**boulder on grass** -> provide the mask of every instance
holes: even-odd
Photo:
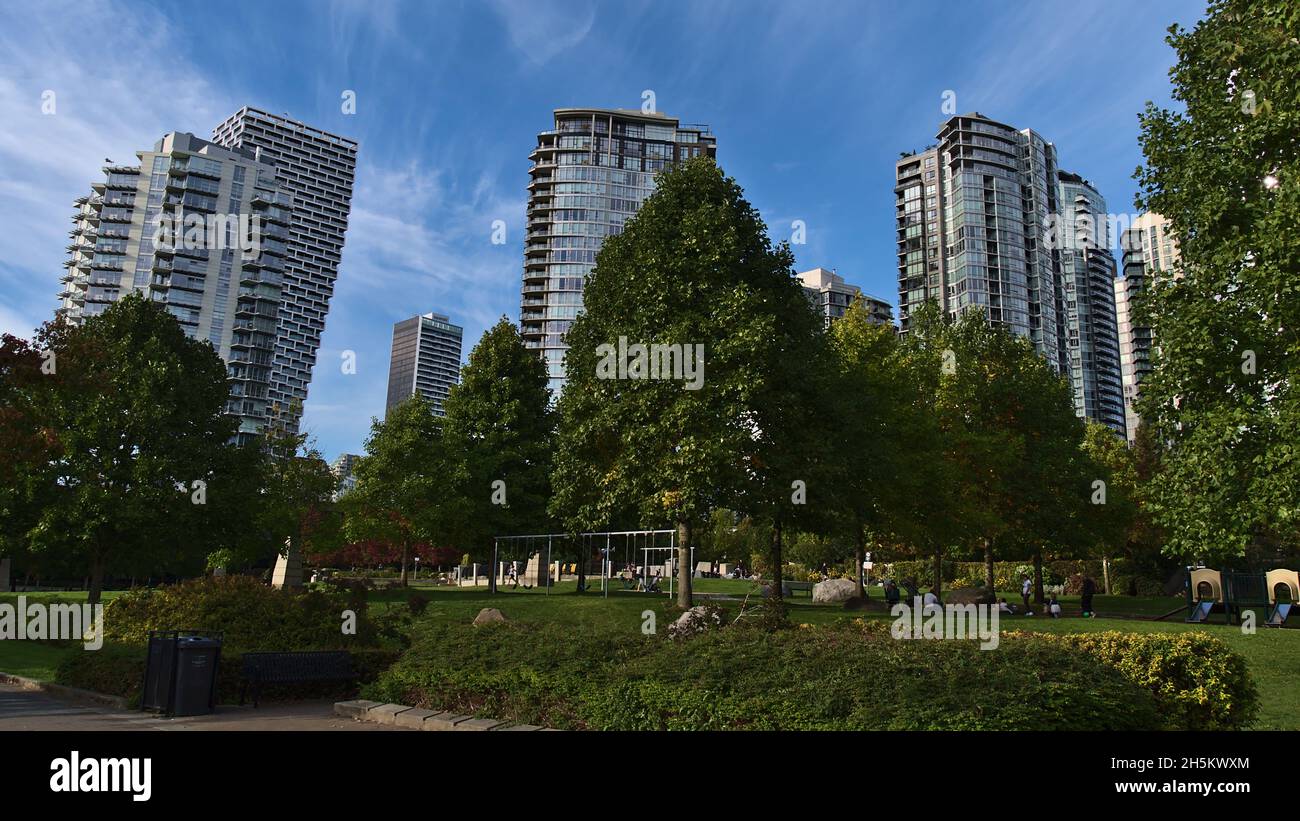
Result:
[[[676,639],[685,638],[713,629],[721,627],[723,623],[721,609],[714,605],[698,605],[684,612],[668,629],[669,636]]]
[[[971,604],[979,605],[996,603],[996,597],[983,588],[959,588],[946,591],[943,597],[945,603],[966,605]]]
[[[473,622],[476,626],[485,624],[496,623],[503,623],[507,621],[501,611],[495,608],[484,608],[478,613]]]
[[[829,579],[818,583],[813,586],[812,594],[814,603],[836,603],[843,602],[857,595],[857,586],[855,580],[840,578],[842,579]]]

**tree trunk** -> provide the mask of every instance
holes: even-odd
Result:
[[[408,587],[407,566],[409,550],[409,546],[407,542],[403,540],[401,555],[401,568],[399,582],[401,587]]]
[[[105,564],[102,557],[97,552],[91,559],[89,584],[88,589],[87,604],[92,605],[100,603],[105,569]]]
[[[857,577],[857,596],[860,598],[866,598],[866,591],[864,573],[865,553],[865,538],[864,531],[860,523],[856,528],[856,555]]]
[[[583,547],[579,548],[579,554],[580,558],[577,564],[577,593],[584,593],[586,585],[586,568],[590,557],[589,550],[589,544],[584,543]]]
[[[782,525],[779,518],[773,521],[770,548],[769,562],[772,567],[772,598],[778,603],[783,601],[783,572]]]
[[[933,575],[932,587],[936,596],[942,596],[942,548],[937,548],[933,557],[933,563],[932,567]]]
[[[993,539],[984,539],[984,547],[985,583],[988,594],[996,594],[996,584],[993,543]]]
[[[1111,595],[1111,586],[1108,557],[1104,556],[1102,560],[1104,584],[1104,594],[1108,596]]]
[[[1043,564],[1041,547],[1035,549],[1033,558],[1034,574],[1035,603],[1041,605],[1045,602],[1043,587],[1043,581],[1042,564]]]
[[[689,521],[680,521],[678,525],[677,568],[677,604],[680,608],[687,609],[693,607],[692,581],[693,569],[690,565],[690,544],[693,534],[693,529]]]

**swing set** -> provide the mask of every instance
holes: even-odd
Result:
[[[565,554],[577,542],[587,578],[599,577],[602,596],[608,598],[614,577],[614,558],[621,545],[624,569],[636,567],[639,589],[648,592],[656,590],[660,579],[668,577],[668,595],[673,595],[677,566],[676,530],[595,531],[577,534],[531,534],[494,536],[491,583],[491,592],[495,593],[498,582],[507,578],[506,561],[516,570],[520,555],[525,563],[523,579],[527,586],[543,586],[549,596],[551,587],[563,574],[552,559],[557,547]],[[654,566],[655,575],[651,575],[651,559],[664,559]],[[690,550],[691,567],[694,567],[694,546]],[[635,566],[639,551],[641,563]],[[543,549],[545,560],[542,564]]]

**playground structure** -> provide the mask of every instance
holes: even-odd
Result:
[[[1203,567],[1188,567],[1186,573],[1187,623],[1207,623],[1213,613],[1223,613],[1227,624],[1240,624],[1244,611],[1257,609],[1266,610],[1269,614],[1264,626],[1283,627],[1300,599],[1300,572],[1286,569],[1276,569],[1265,572],[1226,572]]]
[[[552,585],[563,578],[566,571],[576,575],[576,562],[556,561],[554,555],[570,555],[576,551],[584,565],[582,574],[589,583],[598,578],[602,594],[607,598],[619,571],[636,565],[638,590],[674,593],[677,564],[676,530],[636,530],[561,534],[531,534],[494,537],[492,565],[493,572],[487,577],[493,592],[508,578],[510,565],[522,560],[527,564],[520,580],[527,586],[544,587],[548,595]],[[660,581],[666,582],[667,591],[659,591]],[[693,568],[695,548],[690,547],[690,557]],[[622,564],[615,562],[621,553]]]

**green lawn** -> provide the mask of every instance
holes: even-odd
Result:
[[[1258,629],[1254,635],[1244,635],[1239,628],[1222,624],[1218,614],[1209,625],[1186,625],[1181,613],[1157,623],[1149,617],[1167,612],[1180,604],[1178,598],[1152,597],[1096,596],[1094,604],[1102,618],[1005,617],[1001,622],[1002,630],[1034,630],[1048,632],[1078,632],[1108,630],[1140,632],[1169,632],[1200,630],[1221,639],[1245,659],[1261,695],[1260,729],[1300,729],[1300,630]],[[485,588],[418,586],[404,590],[371,591],[368,599],[375,611],[401,605],[416,592],[430,600],[422,619],[471,620],[482,607],[497,607],[511,620],[555,622],[579,628],[619,624],[630,630],[641,630],[643,610],[654,610],[660,631],[666,627],[666,596],[623,591],[616,582],[607,598],[596,592],[575,596],[576,582],[558,583],[549,594],[544,590],[500,590],[494,597]],[[0,671],[49,679],[63,654],[82,650],[31,642],[0,641]],[[797,623],[821,624],[844,618],[890,619],[882,605],[866,611],[847,611],[837,605],[814,605],[804,591],[789,600],[791,620]],[[756,586],[748,582],[723,579],[696,580],[695,591],[735,597],[721,603],[734,613],[747,592],[755,591],[750,604],[757,603]],[[43,599],[84,600],[84,593],[33,594]],[[1066,614],[1078,612],[1078,597],[1061,597]],[[879,588],[872,590],[872,603],[881,602]],[[13,601],[13,594],[0,596],[0,601]]]
[[[0,672],[42,680],[53,680],[55,671],[62,658],[71,652],[83,652],[80,644],[73,642],[52,643],[31,641],[0,640]],[[85,603],[87,591],[61,591],[57,592],[33,592],[20,594],[29,602],[54,603]],[[0,593],[0,603],[16,605],[19,593]],[[117,591],[105,591],[102,597],[106,600],[121,594]]]
[[[15,641],[0,641],[0,672],[46,681],[52,681],[58,665],[67,654],[80,651],[80,646],[73,644],[55,644],[32,641]]]
[[[20,595],[26,598],[28,602],[70,602],[83,603],[87,600],[88,592],[80,589],[80,591],[48,591],[17,593],[5,592],[0,594],[0,603],[6,603],[15,604]],[[116,596],[122,595],[125,591],[102,591],[102,599],[105,603]]]

